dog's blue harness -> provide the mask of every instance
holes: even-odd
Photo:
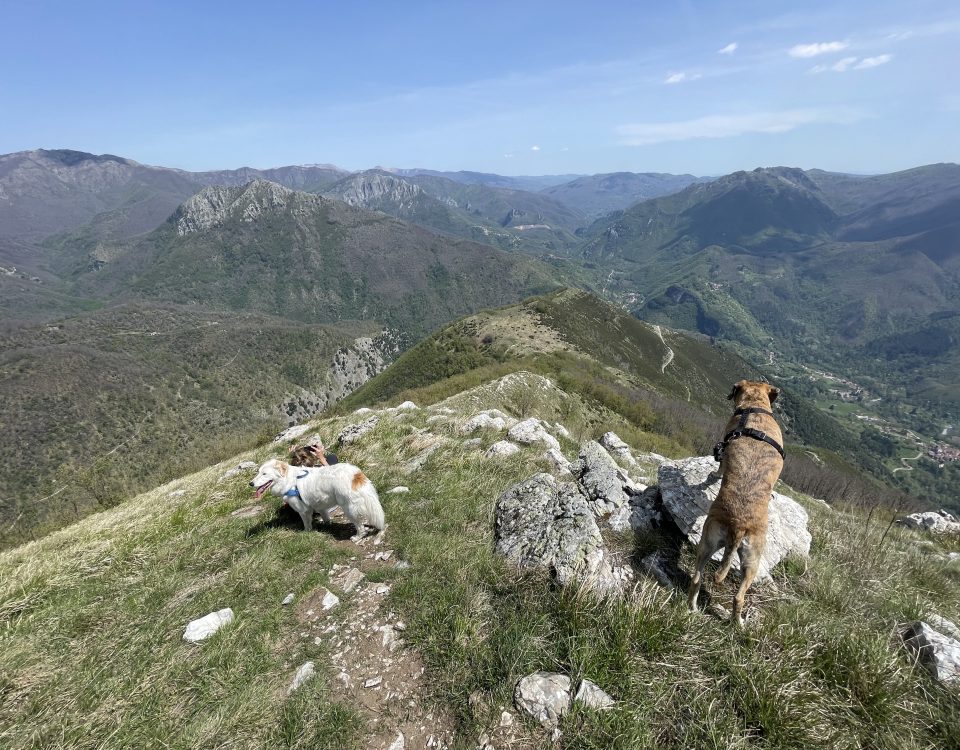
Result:
[[[291,497],[295,497],[300,498],[300,493],[296,485],[294,487],[286,491],[283,496],[285,498]],[[301,479],[309,475],[309,471],[305,470],[304,472],[296,477],[297,480]]]

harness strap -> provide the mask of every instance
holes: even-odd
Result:
[[[300,493],[296,485],[293,488],[289,489],[284,493],[283,497],[300,497]],[[295,478],[298,480],[303,478],[309,475],[309,470],[304,470],[302,474],[300,474]]]
[[[714,457],[718,462],[722,461],[723,455],[729,442],[744,436],[767,443],[777,450],[781,457],[785,461],[785,453],[783,447],[775,440],[762,431],[746,426],[746,422],[750,414],[761,413],[773,416],[772,411],[759,407],[748,407],[735,410],[734,415],[740,418],[737,426],[725,435],[723,439],[714,446]]]

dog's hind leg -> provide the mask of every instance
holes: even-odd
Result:
[[[688,591],[688,606],[690,611],[696,611],[698,598],[702,582],[704,570],[707,563],[716,551],[727,544],[728,534],[727,529],[720,523],[708,516],[703,529],[698,549],[694,573]]]
[[[736,536],[732,542],[726,545],[724,555],[721,561],[720,567],[716,572],[714,578],[715,583],[719,584],[723,582],[731,569],[733,562],[733,556],[738,550],[742,541],[742,536]]]
[[[743,611],[747,591],[758,573],[762,553],[765,540],[762,536],[759,540],[747,535],[738,547],[741,566],[741,571],[743,576],[741,584],[734,598],[731,622],[738,627],[742,627],[744,623]]]

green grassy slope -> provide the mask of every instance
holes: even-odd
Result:
[[[454,413],[427,423],[430,412],[384,414],[376,428],[340,455],[362,467],[381,490],[403,483],[412,489],[405,495],[382,494],[389,526],[382,546],[410,564],[408,569],[386,568],[377,576],[391,587],[384,606],[406,622],[404,650],[418,653],[426,668],[420,689],[431,699],[435,716],[449,716],[461,747],[474,747],[478,735],[496,725],[519,677],[537,669],[552,670],[595,680],[618,701],[609,713],[577,708],[562,720],[560,748],[870,748],[905,750],[960,747],[957,696],[913,666],[898,639],[903,624],[933,611],[956,621],[960,615],[957,568],[940,560],[944,547],[921,548],[918,535],[861,516],[831,511],[803,497],[814,539],[809,562],[793,560],[774,570],[775,585],[753,589],[749,627],[742,634],[705,614],[689,615],[683,599],[643,578],[627,599],[604,601],[574,589],[558,590],[537,574],[518,575],[492,553],[492,508],[500,492],[545,466],[537,448],[525,448],[509,459],[487,459],[482,450],[500,435],[484,433],[479,451],[462,448],[457,426],[476,409],[497,407],[514,414],[566,419],[576,440],[622,425],[623,417],[559,389],[523,388],[483,387],[443,402]],[[361,748],[398,718],[388,713],[366,723],[335,680],[333,634],[307,627],[279,600],[290,590],[301,602],[319,585],[332,586],[331,566],[350,554],[326,532],[305,533],[275,518],[230,515],[253,501],[244,475],[217,484],[221,470],[243,459],[265,460],[273,451],[263,447],[140,496],[30,545],[0,554],[0,741],[9,748],[216,748]],[[200,647],[181,642],[183,627],[191,618],[226,605],[235,609],[236,621]],[[447,439],[417,474],[405,476],[399,467],[418,452],[423,429]],[[670,542],[658,535],[610,540],[626,553],[642,554]],[[317,677],[290,698],[284,694],[296,667],[308,658],[317,663]],[[323,419],[314,426],[325,437],[363,416]],[[529,746],[547,746],[541,729],[518,716]],[[339,618],[350,620],[356,608],[356,594],[343,596]],[[736,581],[708,588],[722,601],[730,597]],[[680,566],[689,571],[693,551],[682,548]],[[572,457],[576,444],[563,439],[562,450]]]

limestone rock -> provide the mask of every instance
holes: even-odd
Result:
[[[960,641],[936,630],[924,621],[916,621],[903,634],[905,645],[931,673],[935,679],[941,682],[960,682]]]
[[[698,544],[708,509],[717,496],[720,487],[719,464],[711,457],[693,457],[684,460],[663,462],[658,471],[659,483],[663,506],[692,544]],[[790,554],[805,556],[809,554],[811,536],[807,528],[808,515],[802,506],[787,496],[773,491],[769,508],[769,523],[766,543],[759,568],[758,579],[763,580],[769,578],[769,572],[781,559]],[[739,557],[734,554],[734,568],[739,570]],[[722,558],[722,550],[713,556],[716,561]]]
[[[287,594],[284,598],[281,603],[284,607],[285,606],[289,605],[294,602],[295,596],[293,592]]]
[[[545,423],[538,419],[534,418],[530,418],[517,423],[508,431],[508,437],[512,440],[519,443],[527,445],[538,443],[543,443],[549,448],[555,448],[559,450],[560,446],[556,438],[546,430]]]
[[[469,434],[479,429],[493,429],[499,431],[506,429],[507,425],[506,419],[498,414],[491,416],[491,412],[497,410],[487,410],[489,411],[479,413],[473,416],[464,423],[460,430],[462,434]]]
[[[561,674],[542,671],[538,671],[524,677],[518,683],[515,690],[514,699],[516,707],[532,716],[543,726],[551,729],[557,726],[561,717],[569,708],[571,700],[571,681],[569,677]]]
[[[635,466],[637,463],[628,444],[623,441],[616,433],[609,431],[600,438],[599,444],[609,452],[613,456],[619,459],[630,466]]]
[[[901,518],[900,523],[910,528],[922,530],[935,534],[960,534],[960,522],[951,514],[945,510],[939,510],[912,514]]]
[[[405,750],[406,744],[404,735],[402,731],[398,731],[397,736],[389,746],[386,750]]]
[[[616,575],[587,499],[575,484],[559,482],[550,474],[540,473],[508,489],[496,502],[494,538],[496,552],[518,567],[531,569],[544,568],[563,586],[578,579],[601,591],[609,591],[620,587],[623,581]]]
[[[275,436],[271,444],[279,444],[293,441],[302,436],[311,429],[310,425],[301,424],[292,426],[284,430]]]
[[[648,531],[659,526],[662,520],[659,501],[659,489],[655,487],[645,488],[641,492],[630,495],[628,504],[617,509],[607,519],[608,525],[615,531],[625,531],[629,529],[635,532]]]
[[[496,442],[489,447],[485,454],[486,457],[503,457],[512,455],[520,451],[519,446],[507,440],[502,440]]]
[[[577,479],[591,503],[591,508],[597,516],[602,517],[609,514],[628,503],[630,496],[625,487],[633,484],[603,447],[595,441],[586,441],[580,448],[578,460],[571,465],[571,472]]]
[[[183,635],[183,639],[189,642],[198,642],[207,639],[219,630],[223,626],[232,622],[234,618],[234,614],[232,608],[226,608],[213,612],[192,621],[187,626]]]
[[[571,463],[558,449],[550,448],[542,455],[548,462],[552,464],[559,473],[571,473]]]
[[[615,704],[614,699],[597,685],[589,680],[583,679],[577,692],[574,698],[574,702],[579,702],[588,707],[597,710],[606,710],[612,708]]]
[[[428,445],[415,456],[404,464],[401,469],[404,474],[410,474],[417,471],[423,467],[432,454],[442,447],[445,442],[441,439],[437,438],[436,442]]]
[[[403,494],[410,492],[409,487],[400,485],[388,490],[386,494]]]
[[[290,685],[287,690],[287,694],[290,695],[298,689],[307,681],[315,675],[315,666],[313,661],[308,661],[299,667]]]
[[[346,426],[339,434],[337,441],[340,445],[348,445],[358,440],[364,435],[376,427],[380,419],[379,415],[375,414],[362,422]]]

